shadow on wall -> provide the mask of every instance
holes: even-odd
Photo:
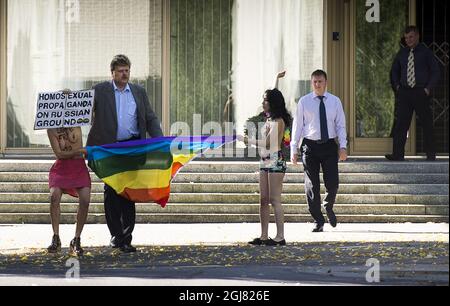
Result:
[[[12,101],[8,97],[7,106],[7,147],[13,148],[14,147],[18,147],[18,144],[20,144],[20,147],[29,147],[30,143],[29,138],[23,130],[22,126],[20,125],[13,107]]]

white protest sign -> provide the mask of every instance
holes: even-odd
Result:
[[[80,127],[83,126],[90,125],[92,120],[92,111],[94,103],[94,90],[87,90],[68,93],[59,92],[47,93],[39,93],[38,97],[35,124],[34,130],[40,130],[58,128]]]

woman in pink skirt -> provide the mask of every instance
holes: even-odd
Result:
[[[82,142],[82,135],[81,128],[61,128],[59,129],[49,129],[47,132],[53,151],[57,158],[49,173],[50,202],[50,210],[52,225],[54,233],[51,245],[47,249],[49,253],[58,253],[61,249],[61,241],[59,235],[60,213],[60,205],[63,192],[79,199],[79,206],[78,210],[75,237],[70,243],[70,253],[79,256],[83,256],[83,250],[81,247],[80,236],[87,218],[90,200],[91,184],[90,176],[84,158],[86,151],[83,147]]]

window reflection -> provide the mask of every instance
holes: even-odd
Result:
[[[158,115],[161,116],[161,67],[162,23],[162,0],[102,0],[98,1],[86,0],[8,0],[7,65],[7,88],[8,92],[7,107],[7,147],[15,148],[49,147],[45,131],[33,131],[36,100],[38,92],[53,91],[69,88],[73,90],[88,89],[98,82],[110,79],[109,63],[115,54],[123,53],[128,55],[133,63],[132,70],[133,81],[145,87]],[[84,137],[89,128],[84,129]]]

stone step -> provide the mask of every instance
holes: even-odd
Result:
[[[406,184],[402,185],[392,184],[340,184],[339,194],[424,194],[447,195],[449,190],[449,184]],[[259,184],[255,183],[248,184],[238,183],[181,183],[173,183],[170,190],[174,193],[259,193]],[[6,182],[0,184],[0,193],[48,193],[48,182]],[[301,194],[305,193],[305,189],[304,184],[283,184],[283,193]],[[104,188],[104,183],[92,183],[92,193],[102,193]],[[323,184],[321,189],[325,190]]]
[[[162,214],[144,214],[140,213],[136,215],[136,221],[138,224],[157,223],[171,223],[176,224],[183,223],[244,223],[248,222],[255,223],[259,222],[259,214]],[[425,223],[429,222],[436,223],[448,223],[449,219],[448,216],[424,215],[339,215],[339,223],[404,223],[408,222],[413,223]],[[47,214],[14,214],[0,213],[0,224],[50,224],[50,216]],[[312,222],[312,217],[308,214],[285,214],[285,222],[290,223],[299,223]],[[103,214],[89,214],[87,224],[105,224],[105,218]],[[74,224],[76,221],[76,214],[65,213],[61,215],[61,224]],[[272,215],[271,222],[274,222]]]
[[[449,195],[411,195],[389,194],[378,195],[376,194],[339,194],[336,199],[336,203],[360,204],[417,204],[438,205],[449,205]],[[253,194],[196,193],[172,193],[170,199],[170,203],[227,203],[231,204],[250,203],[259,203],[259,194]],[[0,203],[49,203],[49,193],[1,193]],[[288,204],[295,203],[306,203],[306,195],[302,194],[288,194],[284,193],[282,196],[282,203]],[[91,198],[91,202],[96,203],[102,203],[104,197],[103,193],[92,193]],[[78,199],[65,195],[63,195],[63,202],[73,203],[78,202]]]
[[[430,174],[426,173],[340,173],[340,182],[343,184],[449,184],[449,173],[434,173]],[[174,183],[234,183],[259,183],[259,173],[181,173],[174,179]],[[48,173],[28,172],[0,172],[0,182],[48,182]],[[288,173],[284,180],[287,183],[304,183],[304,174]],[[93,174],[91,174],[92,182],[100,182],[100,180]]]
[[[385,173],[380,174],[376,173],[369,173],[365,174],[357,173],[353,174],[347,173],[341,173],[339,178],[341,183],[346,184],[448,184],[449,174],[407,174]],[[211,174],[205,173],[201,174],[191,173],[182,173],[175,178],[174,182],[181,183],[188,183],[192,182],[203,183],[211,183],[215,182],[220,183],[255,183],[259,182],[259,173],[249,174]],[[300,174],[288,173],[285,177],[284,182],[289,183],[304,183],[304,175]]]
[[[349,215],[353,214],[358,215],[433,215],[448,216],[449,212],[449,205],[427,205],[381,204],[364,205],[346,204],[337,204],[334,209],[337,215]],[[138,204],[136,207],[137,213],[176,214],[259,214],[259,204],[221,204],[219,203],[211,204],[191,203],[193,204],[177,203],[168,205],[165,209],[153,204],[145,205]],[[49,204],[17,203],[10,203],[8,204],[0,204],[0,213],[15,213],[22,214],[49,213]],[[284,204],[283,207],[285,214],[308,214],[308,204]],[[64,203],[61,206],[61,213],[76,213],[78,208],[78,204]],[[104,207],[102,203],[94,203],[90,205],[89,212],[92,214],[104,214]]]
[[[349,162],[340,164],[340,188],[335,209],[340,222],[374,222],[448,222],[449,208],[449,167],[448,158],[440,158],[438,162],[409,161],[403,163],[387,162],[382,159],[351,158]],[[137,223],[216,223],[239,222],[259,222],[259,175],[257,162],[227,162],[217,161],[207,162],[202,161],[191,163],[181,171],[172,184],[172,192],[169,205],[164,209],[154,204],[137,204]],[[25,223],[50,224],[49,211],[48,172],[54,161],[18,160],[0,160],[0,224],[16,224]],[[285,181],[282,200],[287,222],[312,222],[306,202],[303,168],[290,165]],[[92,201],[88,223],[105,223],[103,208],[103,183],[91,172],[93,183]],[[64,195],[62,207],[62,223],[75,223],[78,199]],[[325,189],[322,185],[323,194]]]
[[[358,158],[352,158],[351,156],[349,161],[338,165],[341,173],[410,173],[449,173],[449,165],[448,158],[439,159],[437,162],[411,161],[403,162],[388,162],[380,158],[376,159]],[[259,162],[228,162],[214,161],[208,162],[194,161],[185,167],[181,172],[204,173],[249,173],[258,171]],[[26,161],[20,160],[0,160],[0,172],[48,172],[54,161],[44,161],[30,160]],[[289,163],[288,172],[298,173],[303,171],[303,165],[294,166]]]

